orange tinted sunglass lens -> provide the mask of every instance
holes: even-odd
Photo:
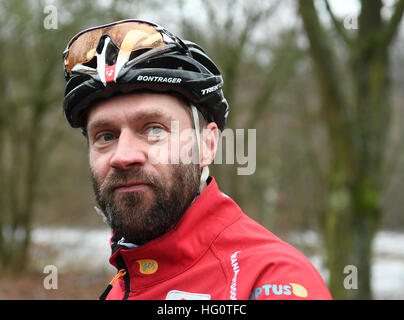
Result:
[[[149,48],[164,49],[164,42],[161,34],[153,26],[143,23],[133,22],[125,23],[114,26],[107,32],[121,50],[132,51]]]
[[[133,22],[126,22],[98,29],[91,30],[79,36],[71,45],[66,60],[66,69],[69,73],[73,67],[78,64],[90,61],[95,56],[95,49],[101,36],[107,33],[120,49],[129,52],[144,49],[157,49],[162,50],[165,46],[162,35],[152,26],[145,23]]]
[[[80,63],[84,63],[91,60],[95,54],[95,49],[98,43],[99,39],[102,35],[102,30],[97,28],[96,30],[92,30],[81,35],[72,43],[69,49],[69,52],[66,58],[66,69],[69,73],[72,68],[76,65]]]

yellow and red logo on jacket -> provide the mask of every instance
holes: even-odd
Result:
[[[272,296],[291,296],[293,295],[300,298],[308,298],[308,292],[306,288],[300,284],[291,282],[286,284],[267,284],[257,287],[253,289],[250,295],[250,300],[262,299],[266,299]]]
[[[140,260],[135,260],[138,262],[139,266],[139,272],[143,274],[148,274],[146,275],[154,274],[158,269],[158,263],[156,260],[152,259],[138,259]]]

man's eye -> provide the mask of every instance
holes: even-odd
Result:
[[[111,141],[115,139],[115,136],[113,134],[107,133],[106,134],[102,134],[97,137],[96,140],[97,141],[103,143]]]
[[[149,136],[150,135],[159,135],[163,134],[163,130],[164,131],[161,127],[152,127],[148,129]]]
[[[148,127],[147,132],[148,138],[151,140],[161,139],[165,137],[166,133],[166,132],[162,127],[154,126],[149,128]]]

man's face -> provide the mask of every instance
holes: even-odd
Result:
[[[87,127],[89,146],[89,158],[93,184],[96,199],[113,231],[115,241],[123,237],[126,241],[140,245],[160,236],[170,230],[178,221],[198,193],[200,181],[200,164],[185,164],[181,162],[165,164],[153,159],[157,145],[160,157],[171,155],[174,141],[180,144],[174,148],[181,150],[182,144],[189,143],[180,138],[181,133],[194,128],[188,108],[178,99],[171,95],[146,93],[134,93],[136,94],[121,95],[96,103],[89,113]]]

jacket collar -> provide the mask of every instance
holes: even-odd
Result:
[[[227,196],[220,191],[213,177],[211,181],[206,188],[187,210],[176,226],[172,230],[158,238],[138,247],[130,249],[112,242],[112,254],[109,262],[119,269],[124,264],[131,278],[131,289],[150,286],[157,282],[173,277],[178,274],[182,273],[190,267],[207,251],[209,247],[223,229],[234,222],[242,213],[240,208]]]

